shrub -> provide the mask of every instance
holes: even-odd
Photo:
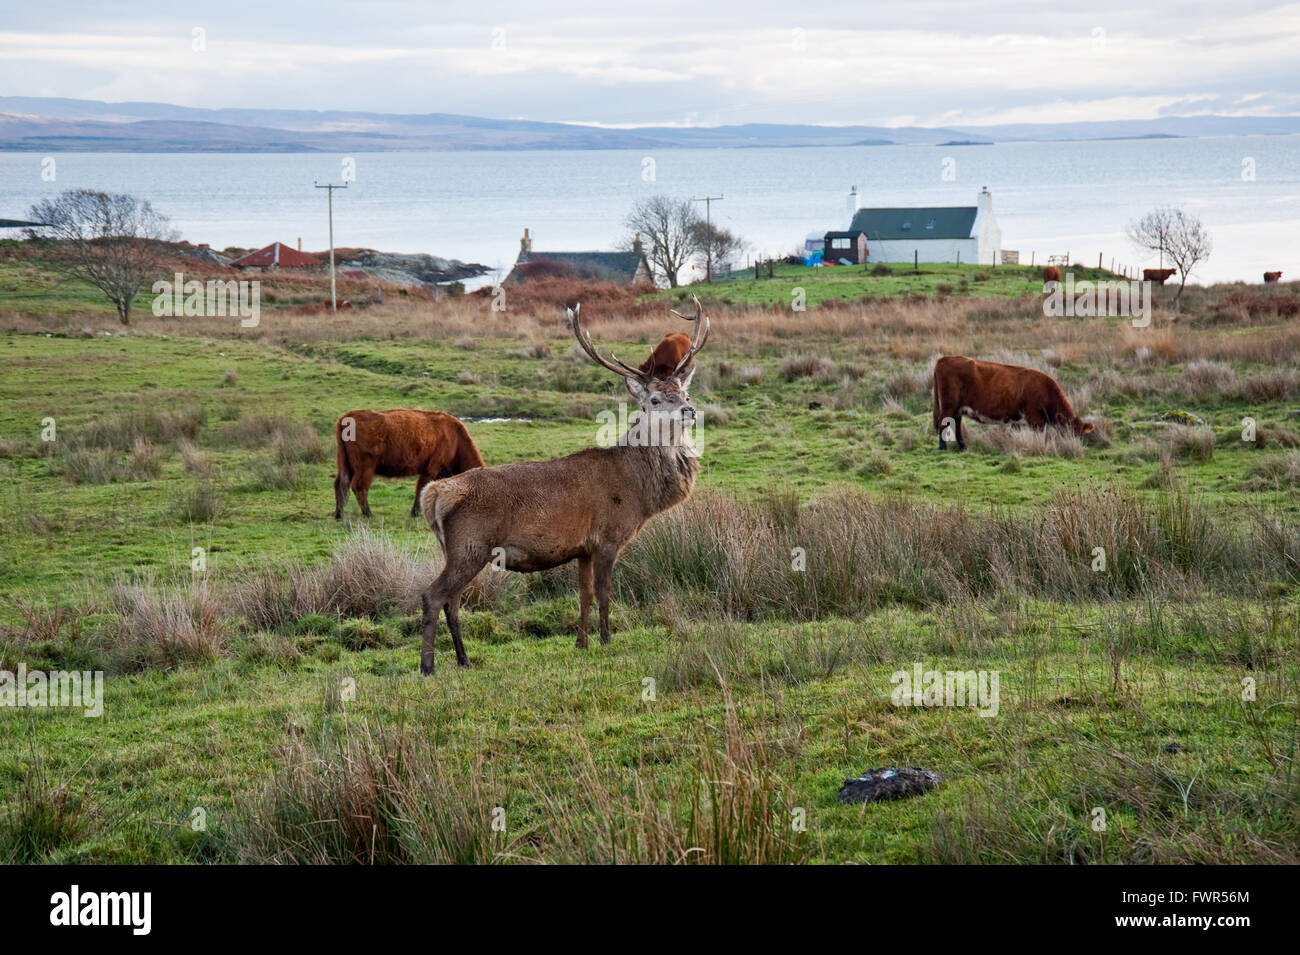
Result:
[[[175,504],[175,512],[179,521],[186,523],[212,523],[221,512],[222,508],[220,489],[208,482],[202,482],[194,485],[180,495]]]
[[[1165,437],[1165,447],[1170,455],[1175,458],[1203,461],[1211,460],[1214,452],[1214,434],[1211,428],[1201,425],[1172,424],[1168,427]]]
[[[831,359],[823,355],[806,354],[788,356],[782,360],[780,367],[781,374],[786,381],[792,381],[802,378],[811,378],[822,381],[830,381],[834,379],[835,365]]]

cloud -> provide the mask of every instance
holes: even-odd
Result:
[[[1292,66],[1300,29],[1300,6],[1254,2],[1209,6],[1100,1],[1078,16],[1062,17],[1056,8],[1001,2],[973,6],[920,0],[901,19],[898,8],[832,1],[809,11],[764,1],[720,8],[672,1],[641,10],[592,14],[590,3],[562,0],[540,7],[520,1],[458,11],[401,0],[362,5],[324,0],[307,15],[266,4],[177,7],[149,0],[133,6],[133,14],[107,19],[101,6],[52,0],[37,12],[20,7],[0,35],[0,85],[10,94],[118,100],[162,100],[183,105],[460,113],[616,124],[708,123],[807,122],[938,125],[1143,118],[1188,112],[1277,112],[1300,107],[1300,79]],[[194,29],[204,30],[205,49],[194,50]],[[50,24],[76,22],[77,32],[61,32]]]

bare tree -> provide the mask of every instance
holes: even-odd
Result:
[[[114,305],[122,324],[129,324],[133,298],[159,270],[164,250],[161,243],[175,240],[175,234],[169,227],[167,217],[155,211],[149,202],[126,194],[115,194],[85,189],[64,191],[56,198],[43,200],[30,208],[28,218],[43,225],[26,230],[31,239],[54,239],[61,245],[50,266],[55,270],[85,281],[100,289]]]
[[[697,254],[714,268],[720,263],[725,263],[744,248],[745,243],[740,237],[719,225],[697,220],[693,228],[695,242],[698,248]]]
[[[1189,274],[1198,263],[1208,258],[1212,250],[1212,240],[1200,219],[1178,207],[1161,206],[1128,225],[1129,240],[1139,247],[1159,252],[1162,260],[1167,256],[1179,272],[1180,284],[1174,299],[1174,307],[1176,312]]]
[[[671,287],[678,287],[679,273],[700,251],[695,226],[700,221],[690,200],[676,199],[661,194],[637,202],[624,222],[630,230],[640,236],[647,261],[656,275]]]

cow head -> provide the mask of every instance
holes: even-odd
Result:
[[[1079,437],[1083,437],[1094,430],[1094,424],[1083,420],[1075,415],[1064,412],[1058,412],[1055,417],[1055,424]]]

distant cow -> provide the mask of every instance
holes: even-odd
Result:
[[[944,424],[950,420],[959,450],[965,450],[961,419],[964,413],[979,420],[1007,422],[1022,420],[1038,430],[1050,425],[1064,426],[1080,437],[1093,430],[1093,424],[1078,419],[1057,381],[1034,369],[973,359],[961,356],[944,356],[935,365],[933,383],[933,421],[940,438],[940,451],[947,448]]]
[[[1162,285],[1171,277],[1176,274],[1176,269],[1143,269],[1143,280],[1155,282],[1157,284]]]
[[[1049,282],[1061,282],[1061,274],[1059,268],[1055,266],[1048,266],[1043,268],[1043,281],[1045,284]]]
[[[336,424],[337,472],[335,483],[336,519],[340,519],[351,487],[364,516],[371,516],[368,500],[368,490],[375,476],[390,478],[418,476],[412,516],[420,514],[420,493],[430,481],[484,466],[484,461],[462,422],[453,416],[442,412],[407,409],[392,409],[383,411],[357,410],[342,415]]]
[[[683,333],[671,333],[666,335],[655,348],[649,358],[639,366],[639,370],[644,374],[653,370],[651,376],[655,378],[666,379],[672,376],[683,357],[690,349],[690,337]]]
[[[675,375],[682,360],[691,350],[691,339],[686,333],[670,333],[665,335],[649,357],[639,366],[639,370],[643,375],[653,369],[651,377],[659,379],[667,379]],[[684,315],[672,309],[672,314],[689,321],[694,321],[693,317]]]
[[[1265,283],[1279,283],[1282,273],[1281,271],[1272,271],[1270,272],[1265,272],[1263,276]]]

